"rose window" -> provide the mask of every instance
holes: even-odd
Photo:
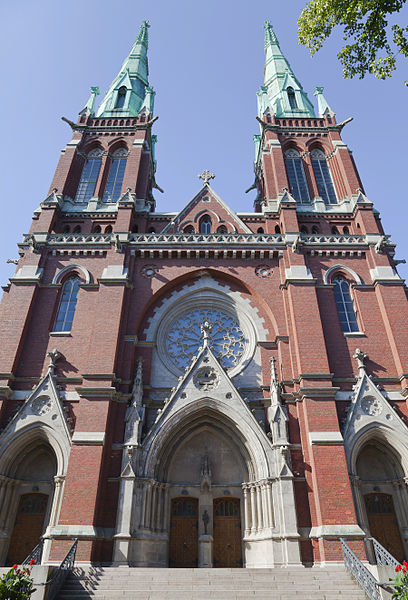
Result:
[[[203,334],[200,326],[206,321],[212,326],[209,334],[209,345],[222,366],[227,369],[235,367],[240,361],[244,353],[246,340],[237,320],[229,315],[218,310],[212,309],[198,309],[186,313],[175,321],[169,329],[166,344],[167,351],[171,359],[178,368],[182,369],[189,365],[191,360],[203,343]]]

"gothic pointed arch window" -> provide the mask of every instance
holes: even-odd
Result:
[[[83,167],[75,198],[75,203],[84,203],[89,201],[93,197],[101,165],[102,155],[101,149],[97,148],[90,151],[86,157],[86,161]]]
[[[292,110],[298,109],[295,94],[295,93],[292,87],[288,87],[286,91],[287,91],[288,98],[289,102],[289,105]]]
[[[67,278],[62,287],[59,305],[55,322],[54,329],[55,332],[67,332],[71,331],[74,316],[76,307],[79,288],[79,284],[81,283],[81,279],[76,275]]]
[[[320,149],[315,149],[311,151],[311,162],[319,194],[326,204],[337,204],[337,199],[327,160],[324,152]]]
[[[120,109],[124,107],[125,102],[126,98],[127,90],[125,86],[121,86],[118,91],[117,94],[115,109]]]
[[[208,214],[203,216],[200,220],[199,226],[200,230],[200,233],[205,234],[210,234],[211,232],[211,224],[212,224],[210,216]]]
[[[291,148],[285,152],[285,164],[289,182],[290,192],[297,202],[302,203],[309,203],[310,201],[308,189],[302,160],[298,151],[293,148]]]
[[[336,275],[333,279],[335,299],[339,316],[342,331],[346,333],[355,332],[359,331],[356,314],[354,307],[353,300],[351,296],[349,282],[341,275]]]
[[[124,148],[120,148],[113,153],[109,167],[109,170],[103,198],[103,202],[115,202],[120,198],[127,159],[127,150]]]

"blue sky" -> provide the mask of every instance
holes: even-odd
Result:
[[[406,230],[407,110],[408,88],[402,84],[407,77],[407,61],[401,64],[391,80],[379,81],[371,77],[361,80],[344,80],[336,56],[342,37],[337,35],[313,58],[297,42],[297,19],[307,0],[276,1],[208,0],[204,3],[163,0],[123,0],[115,3],[105,0],[38,0],[18,0],[1,4],[0,17],[3,27],[0,41],[2,93],[0,97],[2,128],[0,195],[3,208],[0,241],[0,281],[3,286],[14,271],[14,265],[6,265],[6,259],[17,257],[16,243],[29,228],[33,211],[46,196],[61,150],[70,139],[70,129],[60,116],[74,120],[88,97],[90,86],[99,85],[102,95],[118,71],[136,36],[141,22],[146,18],[151,22],[149,48],[150,81],[157,93],[155,111],[159,118],[153,127],[157,136],[157,181],[165,193],[155,192],[158,211],[180,210],[201,187],[196,175],[207,168],[217,174],[212,186],[235,211],[252,211],[254,192],[244,194],[253,181],[253,134],[259,131],[256,119],[256,92],[263,80],[263,21],[271,20],[284,52],[312,102],[315,85],[324,85],[326,97],[340,121],[352,115],[354,119],[343,131],[343,138],[352,150],[368,197],[380,212],[385,230],[398,245],[396,258],[408,257]],[[402,25],[408,21],[408,6],[398,17]],[[401,265],[398,270],[403,277],[408,277],[408,265]]]

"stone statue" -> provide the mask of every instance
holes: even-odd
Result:
[[[142,368],[143,359],[140,357],[138,360],[137,368],[132,390],[132,394],[129,405],[126,412],[126,422],[125,437],[124,441],[125,445],[133,445],[138,446],[141,440],[141,436],[145,413],[145,409],[142,403],[143,395]]]

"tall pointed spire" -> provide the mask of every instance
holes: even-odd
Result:
[[[130,53],[124,62],[119,73],[112,83],[108,91],[104,97],[97,112],[97,117],[110,117],[137,116],[142,109],[151,114],[153,113],[153,109],[155,92],[149,85],[148,78],[148,60],[147,56],[148,46],[148,29],[150,26],[147,20],[143,22]]]
[[[265,30],[265,57],[264,84],[258,93],[258,108],[260,118],[268,110],[273,113],[277,117],[315,117],[314,109],[312,104],[309,100],[300,83],[293,72],[287,59],[282,53],[278,40],[270,22],[266,21],[264,26]]]

